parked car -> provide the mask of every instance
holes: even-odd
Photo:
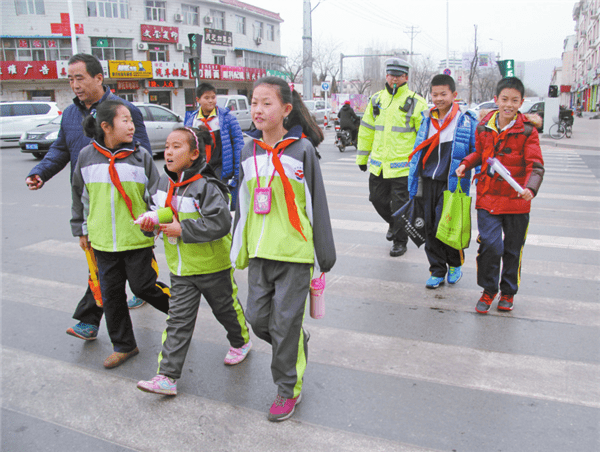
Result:
[[[25,132],[20,136],[19,144],[22,153],[31,153],[37,160],[42,159],[49,149],[53,142],[57,139],[60,127],[62,116],[58,116],[47,124],[41,125]]]
[[[183,118],[172,111],[160,105],[137,102],[132,103],[140,109],[151,145],[153,155],[161,153],[164,153],[166,139],[173,129],[183,126]]]
[[[329,117],[328,118],[328,123],[330,123],[332,119],[331,109],[331,105],[326,105],[324,100],[320,99],[316,99],[312,100],[305,100],[304,103],[315,119],[318,124],[323,125],[325,116]]]
[[[217,95],[217,105],[222,109],[228,108],[238,121],[242,130],[248,130],[252,128],[252,121],[250,109],[250,104],[246,96],[240,95]]]
[[[483,110],[488,110],[497,109],[498,107],[494,100],[490,100],[492,101],[487,101],[479,104],[470,108],[471,111],[474,112],[476,117],[478,116],[480,111]]]
[[[0,146],[14,146],[18,145],[19,139],[24,132],[40,125],[46,124],[62,114],[55,102],[35,101],[11,101],[0,103]]]
[[[543,130],[544,112],[545,103],[543,101],[537,102],[532,105],[529,110],[524,113],[532,114],[534,113],[539,115],[542,119],[542,125],[538,128],[538,132],[542,133]],[[561,105],[559,108],[559,117],[561,122],[564,122],[568,125],[572,125],[574,120],[574,114],[573,110],[566,108]]]

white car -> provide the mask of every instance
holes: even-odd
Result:
[[[227,108],[236,118],[242,130],[245,131],[252,128],[252,121],[250,107],[247,97],[242,95],[217,95],[217,103],[218,107],[223,109]]]
[[[154,104],[137,102],[132,103],[141,111],[146,129],[150,142],[153,154],[163,153],[165,148],[166,139],[173,129],[183,126],[183,118],[172,111],[162,106]]]
[[[324,124],[325,115],[326,117],[327,115],[329,126],[332,121],[331,107],[330,105],[326,105],[324,100],[320,99],[315,99],[313,100],[305,100],[303,101],[307,108],[315,119],[318,125]]]
[[[35,101],[11,101],[0,103],[0,146],[18,146],[21,135],[26,131],[41,125],[48,123],[62,114],[55,102]]]

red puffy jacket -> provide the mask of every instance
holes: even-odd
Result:
[[[495,157],[505,166],[512,176],[522,187],[530,189],[535,197],[542,182],[544,173],[543,161],[537,129],[530,124],[530,118],[518,112],[515,123],[509,130],[506,138],[498,142],[490,157]],[[487,171],[478,175],[476,208],[485,210],[493,214],[517,214],[529,212],[531,203],[519,197],[517,192],[503,179],[496,173],[491,177]],[[493,147],[494,139],[498,134],[488,123],[495,112],[489,112],[478,125],[476,132],[476,152],[469,155],[461,162],[468,170],[482,164],[484,151]]]

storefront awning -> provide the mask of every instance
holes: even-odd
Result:
[[[263,52],[257,50],[245,48],[239,48],[237,47],[233,50],[238,51],[244,51],[254,53],[282,58],[286,58],[286,56],[274,54],[275,53]]]

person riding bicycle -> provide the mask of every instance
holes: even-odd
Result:
[[[352,142],[356,142],[358,133],[358,126],[360,122],[360,118],[356,114],[352,108],[350,101],[345,101],[343,105],[338,114],[338,118],[340,123],[340,130],[349,129],[351,133]]]

